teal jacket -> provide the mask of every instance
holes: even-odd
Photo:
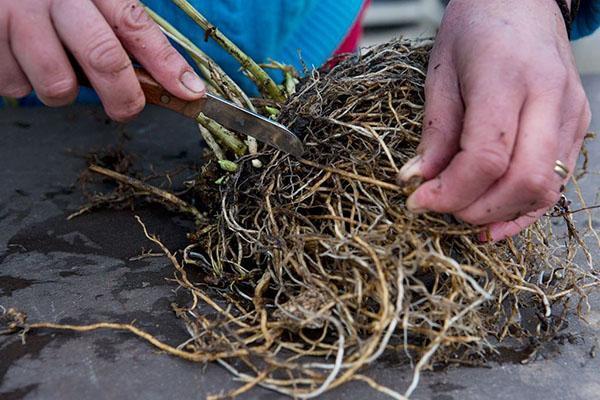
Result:
[[[271,59],[294,65],[300,72],[304,66],[320,66],[335,52],[358,17],[364,0],[189,0],[193,5],[243,50],[260,63]],[[148,6],[168,20],[183,33],[203,49],[248,91],[254,93],[250,81],[239,72],[239,64],[221,49],[211,40],[205,41],[203,31],[169,0],[141,0]],[[572,38],[577,39],[590,34],[600,25],[600,0],[582,0],[579,14],[573,26]],[[95,96],[89,91],[82,90],[79,100],[83,102],[96,101]],[[21,104],[31,104],[36,103],[35,97],[31,96]]]

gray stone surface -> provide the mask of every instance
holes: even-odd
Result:
[[[150,246],[129,211],[98,211],[67,222],[66,216],[83,203],[76,181],[85,164],[82,155],[115,143],[122,128],[106,121],[100,109],[85,107],[62,109],[0,110],[0,303],[3,307],[16,307],[28,313],[31,320],[70,323],[89,323],[101,320],[136,323],[169,343],[177,344],[187,339],[186,332],[170,310],[170,303],[183,295],[170,280],[171,268],[164,259],[129,260]],[[29,334],[24,346],[17,337],[0,337],[0,399],[108,399],[131,398],[158,399],[198,399],[236,387],[229,374],[216,365],[197,365],[170,357],[125,333],[99,332],[83,335],[45,332]],[[588,325],[573,321],[567,330],[573,340],[547,346],[537,360],[527,365],[511,362],[491,363],[488,368],[451,367],[439,372],[426,372],[414,398],[437,400],[479,399],[600,399],[600,359],[589,356],[600,335],[600,312],[597,307],[589,316]],[[166,170],[173,164],[198,160],[201,148],[194,125],[172,113],[150,108],[124,131],[134,139],[129,144],[144,163],[153,159],[157,170]],[[185,242],[186,222],[157,207],[148,206],[135,211],[146,221],[150,231],[158,234],[170,248],[180,248]],[[403,391],[409,383],[411,373],[391,356],[377,362],[366,372],[381,383]],[[351,384],[322,397],[328,399],[374,399],[385,398],[361,384]],[[594,113],[600,115],[600,77],[585,77],[584,81],[591,99]],[[598,173],[587,176],[582,182],[588,201],[596,204],[600,179]],[[276,394],[257,388],[245,398],[264,400],[281,398]],[[598,140],[590,146],[595,171],[600,170],[600,145]],[[594,120],[593,129],[600,132],[600,120]],[[600,305],[597,297],[592,304]]]

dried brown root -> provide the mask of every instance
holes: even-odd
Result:
[[[132,187],[141,192],[139,195],[149,195],[163,200],[167,203],[176,207],[180,212],[184,213],[191,214],[198,223],[200,223],[205,219],[197,209],[173,194],[136,179],[97,165],[91,165],[87,168],[91,171],[105,176],[123,184]]]
[[[12,308],[6,309],[0,306],[4,310],[0,316],[0,322],[7,325],[6,329],[0,331],[0,334],[19,333],[25,343],[27,333],[34,331],[51,330],[79,332],[82,333],[100,330],[127,331],[146,341],[160,350],[172,355],[188,361],[203,363],[230,358],[237,358],[247,355],[246,350],[241,350],[234,352],[224,352],[220,354],[213,352],[204,354],[197,352],[188,352],[172,346],[161,341],[149,333],[130,324],[103,322],[85,325],[77,325],[53,323],[48,322],[30,323],[27,322],[27,315]]]
[[[586,292],[600,283],[591,270],[574,263],[578,254],[588,255],[584,241],[571,222],[569,210],[560,208],[515,239],[498,244],[479,244],[470,238],[480,230],[460,223],[448,215],[412,215],[404,206],[408,189],[397,184],[398,169],[416,153],[423,119],[424,85],[429,46],[398,40],[341,62],[328,73],[312,72],[282,109],[280,120],[303,138],[307,154],[299,160],[270,149],[263,149],[263,170],[250,169],[249,160],[239,159],[237,172],[222,189],[222,209],[215,225],[204,230],[193,251],[203,253],[203,268],[212,267],[216,275],[229,282],[227,291],[211,291],[211,301],[231,305],[229,312],[243,327],[197,318],[185,317],[190,331],[220,336],[217,347],[243,343],[254,357],[244,359],[245,371],[229,366],[229,370],[248,384],[257,384],[296,398],[312,398],[356,378],[359,371],[393,348],[416,361],[413,380],[402,396],[409,397],[419,382],[420,373],[435,363],[456,360],[472,363],[494,349],[494,344],[508,337],[550,340],[562,325],[570,296],[585,304]],[[526,330],[522,317],[524,310],[533,311],[539,318],[535,331]],[[564,219],[567,233],[561,235],[551,222],[556,218]],[[333,357],[328,361],[314,362],[315,356]],[[197,268],[199,261],[193,261],[189,268]]]

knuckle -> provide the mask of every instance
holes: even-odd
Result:
[[[571,75],[570,76],[569,70],[566,65],[561,62],[553,62],[555,63],[550,63],[542,67],[542,75],[546,77],[547,79],[550,78],[557,81],[562,83],[566,83],[570,79]]]
[[[538,66],[530,69],[530,74],[534,74],[530,77],[529,81],[535,97],[543,97],[554,93],[557,91],[565,91],[567,88],[571,80],[571,76],[567,67],[561,63],[558,62],[543,66]]]
[[[562,65],[564,64],[557,63],[550,72],[552,77],[552,79],[554,79],[559,83],[563,85],[567,85],[570,80],[571,76],[566,66]]]
[[[115,24],[113,28],[118,31],[125,31],[123,33],[144,31],[151,28],[153,25],[152,21],[138,1],[128,0],[130,1],[124,1],[116,7],[114,19]]]
[[[577,109],[582,111],[589,106],[589,103],[587,95],[582,85],[578,81],[574,81],[571,85],[572,86],[569,91],[570,102],[572,107],[577,110]]]
[[[591,122],[591,110],[589,101],[586,93],[582,86],[578,84],[578,86],[575,90],[575,101],[580,108],[582,113],[582,119],[586,122]]]
[[[519,187],[526,191],[526,193],[529,193],[532,198],[536,199],[543,200],[547,199],[550,192],[553,196],[554,191],[552,189],[556,184],[554,176],[547,173],[542,173],[538,172],[534,173],[528,174],[522,177]]]
[[[115,74],[125,69],[131,65],[131,62],[116,37],[109,32],[98,35],[96,39],[89,44],[84,56],[92,69],[102,73],[110,73]]]
[[[73,78],[63,78],[61,79],[57,79],[47,80],[41,83],[36,89],[36,91],[41,97],[52,100],[58,100],[64,102],[69,102],[74,98],[77,86]]]
[[[475,165],[484,176],[494,178],[498,178],[505,174],[508,169],[510,161],[510,157],[504,148],[488,146],[477,150],[475,153]]]
[[[177,65],[173,61],[179,58],[179,54],[166,40],[160,47],[157,52],[156,58],[160,64],[164,65]]]
[[[587,95],[582,85],[581,84],[577,84],[574,90],[574,94],[575,102],[583,107],[584,107],[589,104],[588,103]]]

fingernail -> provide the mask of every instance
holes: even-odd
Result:
[[[399,176],[402,181],[408,181],[412,178],[421,175],[422,157],[421,155],[417,155],[411,159],[400,169]]]
[[[426,212],[427,210],[418,204],[417,200],[416,200],[414,195],[408,198],[406,202],[406,207],[413,213],[420,214]]]
[[[185,87],[191,91],[195,93],[201,93],[205,91],[205,85],[198,75],[190,71],[185,71],[182,75],[180,80]]]

